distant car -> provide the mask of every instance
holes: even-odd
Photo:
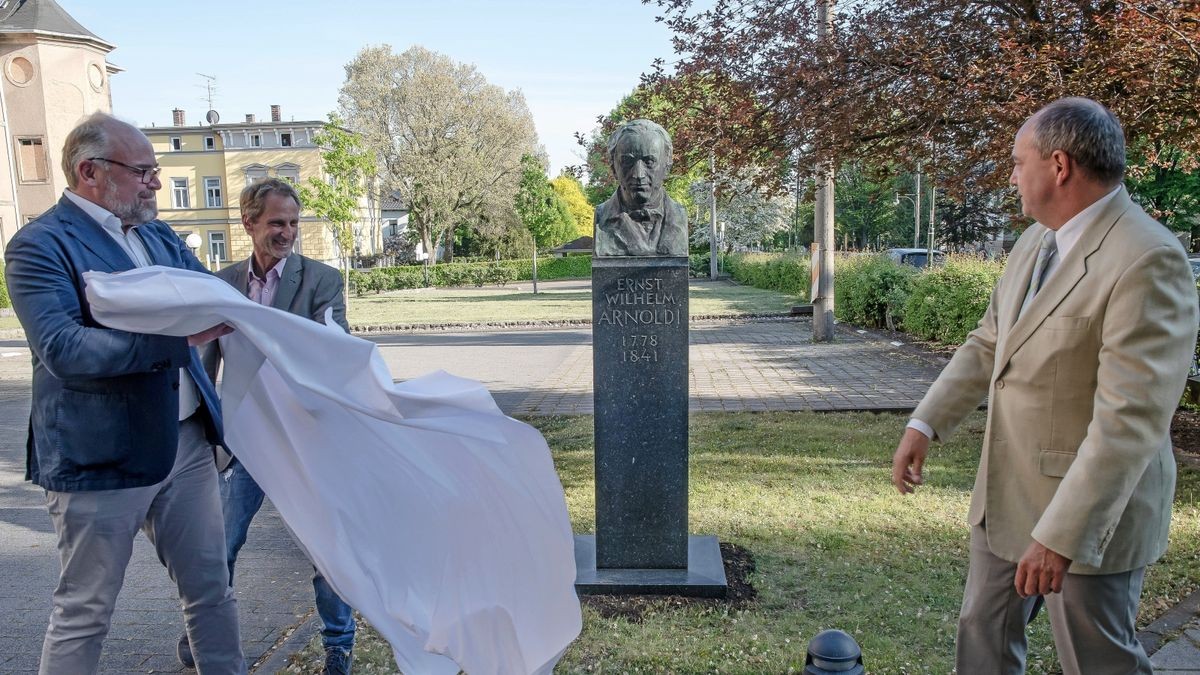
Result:
[[[1194,279],[1200,279],[1200,256],[1192,256],[1194,257],[1189,257],[1189,261],[1193,274]]]
[[[928,249],[922,248],[893,248],[885,251],[886,255],[892,260],[900,264],[923,268],[927,266]],[[942,265],[945,261],[945,254],[940,250],[934,248],[934,265]]]

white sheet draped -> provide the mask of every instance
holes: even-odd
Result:
[[[254,303],[216,277],[174,268],[148,267],[117,274],[85,273],[87,295],[95,318],[106,326],[136,332],[185,336],[225,321],[237,331],[221,339],[225,362],[222,391],[226,441],[276,507],[314,563],[341,596],[391,643],[399,666],[405,673],[549,673],[581,628],[571,531],[562,490],[545,441],[535,429],[502,414],[483,385],[441,371],[396,385],[374,344],[346,334],[331,321],[326,325]]]

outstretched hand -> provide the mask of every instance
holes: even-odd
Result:
[[[930,442],[930,438],[917,429],[907,427],[894,454],[892,470],[892,482],[901,494],[908,494],[914,492],[916,486],[923,484],[922,470]]]
[[[187,337],[188,347],[199,347],[218,338],[233,332],[234,328],[224,323],[220,323],[210,328]]]

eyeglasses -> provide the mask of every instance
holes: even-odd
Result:
[[[111,159],[100,157],[90,157],[88,161],[103,161],[123,167],[135,173],[140,174],[140,182],[144,184],[148,184],[158,176],[162,170],[160,166],[156,166],[147,168],[133,166]]]

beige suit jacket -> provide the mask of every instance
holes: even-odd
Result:
[[[1156,560],[1165,551],[1176,472],[1168,428],[1186,379],[1197,331],[1197,293],[1185,254],[1177,239],[1132,202],[1123,187],[1094,221],[1083,224],[1083,235],[1018,319],[1045,227],[1035,223],[1018,240],[983,318],[929,390],[913,416],[931,425],[939,439],[948,439],[962,419],[987,396],[990,410],[969,516],[971,525],[985,521],[989,547],[997,556],[1016,563],[1033,539],[1072,560],[1071,573],[1106,574],[1138,568]]]

